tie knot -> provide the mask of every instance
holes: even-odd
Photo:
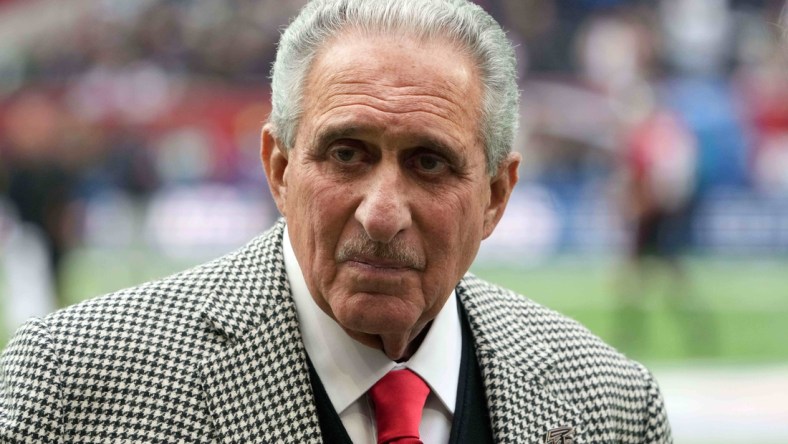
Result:
[[[378,435],[378,444],[384,444],[395,443],[399,444],[414,443],[421,443],[419,436],[419,427],[421,420],[423,408],[430,390],[426,383],[417,375],[408,369],[391,371],[382,378],[368,391],[375,408],[375,413]]]

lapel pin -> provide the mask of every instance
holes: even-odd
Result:
[[[545,444],[573,444],[574,442],[575,429],[572,427],[560,427],[558,428],[550,429],[547,434],[545,440]]]

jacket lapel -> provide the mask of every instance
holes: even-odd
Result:
[[[217,441],[228,443],[267,442],[321,442],[319,425],[295,309],[284,267],[282,249],[284,222],[280,221],[270,230],[227,258],[228,263],[223,276],[214,293],[205,302],[203,312],[207,321],[219,338],[217,347],[209,351],[202,362],[202,374],[207,406],[213,417]]]
[[[574,443],[583,443],[581,413],[571,405],[551,392],[548,385],[551,370],[555,363],[555,356],[546,345],[535,339],[526,313],[521,310],[514,310],[514,301],[489,293],[488,285],[469,274],[461,282],[457,288],[457,293],[467,311],[487,397],[489,411],[496,442],[505,443],[545,443],[548,431],[566,426],[575,428]],[[510,297],[522,297],[517,294]]]

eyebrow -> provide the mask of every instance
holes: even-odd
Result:
[[[313,148],[320,149],[333,141],[345,138],[352,138],[359,135],[364,132],[358,126],[350,125],[332,125],[326,129],[317,133],[313,139]]]
[[[378,129],[371,126],[352,124],[340,124],[329,125],[329,126],[317,134],[313,140],[315,149],[319,150],[326,146],[333,141],[345,138],[363,138],[364,133],[368,133]],[[444,157],[453,165],[458,168],[465,168],[467,160],[448,144],[436,137],[427,134],[413,135],[413,142],[411,149],[424,149],[432,151]]]

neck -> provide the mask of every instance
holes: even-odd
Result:
[[[403,334],[394,333],[377,335],[345,330],[348,335],[355,340],[369,347],[381,350],[388,357],[392,360],[398,362],[408,361],[419,348],[431,326],[431,322],[425,326],[407,333]]]

